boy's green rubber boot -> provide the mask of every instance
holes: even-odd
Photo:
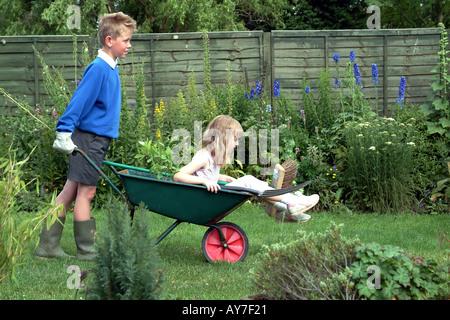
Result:
[[[36,250],[36,256],[38,259],[59,258],[72,258],[64,252],[60,246],[60,242],[63,230],[64,229],[65,217],[59,217],[57,221],[51,225],[49,229],[47,229],[46,221],[44,221],[44,225],[40,235],[40,241],[38,246]]]
[[[95,256],[94,248],[95,246],[95,241],[96,225],[95,218],[91,218],[90,220],[82,221],[74,221],[74,232],[75,242],[77,247],[77,251],[76,258],[82,260],[92,260]]]

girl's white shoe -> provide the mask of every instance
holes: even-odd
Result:
[[[287,208],[290,215],[295,216],[303,213],[314,207],[318,202],[320,199],[319,195],[315,194],[310,196],[305,196],[303,195],[297,198],[295,202],[290,204],[287,204]]]
[[[304,213],[298,214],[294,216],[290,214],[283,212],[277,211],[275,217],[276,215],[276,221],[279,222],[298,222],[303,223],[309,221],[311,218],[311,216],[307,214]]]

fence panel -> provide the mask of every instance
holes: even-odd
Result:
[[[299,31],[271,31],[272,59],[272,78],[280,78],[280,83],[290,95],[295,104],[301,105],[302,78],[305,74],[313,91],[318,88],[318,80],[320,72],[323,68],[328,66],[331,74],[330,85],[334,86],[334,78],[339,72],[342,78],[345,66],[349,61],[349,55],[351,50],[355,51],[357,63],[361,72],[364,96],[372,100],[378,97],[378,101],[382,102],[378,111],[384,113],[388,112],[389,105],[395,104],[398,96],[398,88],[401,76],[406,76],[407,88],[405,96],[406,101],[416,103],[424,103],[431,90],[430,84],[434,75],[430,72],[435,66],[438,61],[438,57],[440,34],[438,29],[432,28],[428,29],[369,30]],[[372,63],[377,64],[379,76],[379,82],[376,87],[372,81]],[[339,54],[341,59],[337,65],[333,59],[333,53]]]
[[[214,85],[225,84],[227,74],[226,65],[229,60],[233,81],[242,80],[244,65],[247,69],[249,81],[261,80],[265,63],[269,63],[266,72],[265,87],[269,92],[275,78],[280,79],[280,84],[297,106],[301,108],[302,77],[305,73],[314,93],[318,86],[318,78],[322,69],[328,66],[331,74],[330,87],[338,71],[332,55],[337,52],[341,58],[339,65],[341,74],[348,59],[350,50],[354,50],[361,73],[364,96],[371,99],[379,98],[380,112],[386,113],[388,109],[397,99],[400,77],[405,76],[407,81],[406,98],[407,102],[424,103],[431,90],[432,75],[430,71],[438,61],[440,29],[365,30],[289,31],[275,31],[264,33],[260,31],[244,32],[208,32],[210,44],[211,80]],[[204,51],[202,33],[180,33],[176,34],[135,34],[132,40],[133,50],[120,64],[120,72],[126,84],[129,103],[133,102],[136,94],[132,75],[142,68],[145,81],[145,92],[151,108],[161,99],[168,101],[177,95],[179,90],[185,90],[190,76],[194,72],[198,88],[202,89],[203,81]],[[70,36],[18,36],[14,37],[0,37],[0,87],[31,105],[49,105],[42,79],[42,67],[32,48],[33,44],[42,55],[47,65],[61,71],[67,82],[69,92],[74,92],[76,79],[80,79],[84,68],[81,61],[83,42],[87,45],[90,54],[95,57],[98,46],[96,39],[86,36],[76,36],[77,59],[73,59],[74,39]],[[14,109],[14,105],[4,97],[0,96],[0,113]],[[379,82],[376,89],[372,82],[371,63],[378,64]]]

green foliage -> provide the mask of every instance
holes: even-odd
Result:
[[[149,139],[145,141],[139,141],[140,147],[139,151],[134,157],[138,160],[137,165],[141,167],[146,168],[153,172],[160,178],[165,174],[173,175],[179,170],[179,166],[175,164],[172,158],[172,149],[171,145],[167,145],[158,140],[154,141]]]
[[[439,42],[441,49],[438,53],[439,57],[439,61],[436,67],[430,72],[439,74],[435,76],[436,81],[432,82],[431,85],[433,91],[429,98],[434,99],[431,103],[424,104],[422,108],[426,115],[430,115],[430,120],[427,124],[429,134],[438,134],[448,140],[450,139],[450,121],[449,117],[450,113],[450,81],[449,64],[447,56],[450,52],[450,50],[447,50],[448,42],[447,32],[445,28],[444,24],[440,23],[439,26],[441,29],[441,39]]]
[[[354,137],[362,132],[350,132],[349,126],[358,130],[358,123],[380,124],[381,118],[371,110],[378,107],[363,95],[362,84],[357,82],[354,63],[337,59],[335,68],[321,70],[319,81],[311,83],[304,75],[302,83],[302,103],[294,105],[284,89],[280,87],[272,93],[265,87],[268,64],[266,60],[260,78],[249,84],[245,65],[240,81],[231,81],[231,62],[227,62],[227,78],[223,86],[215,86],[211,83],[210,44],[207,32],[203,32],[204,66],[201,88],[197,88],[196,74],[192,71],[187,87],[169,101],[161,101],[155,105],[152,115],[145,88],[143,64],[133,64],[132,73],[121,72],[122,94],[122,107],[119,139],[111,142],[107,160],[151,169],[157,172],[174,173],[181,163],[189,161],[208,120],[219,114],[228,114],[240,121],[245,132],[279,129],[278,155],[272,154],[271,141],[265,150],[258,149],[257,159],[250,159],[249,143],[245,142],[245,161],[228,165],[225,172],[252,174],[263,180],[270,178],[261,174],[263,167],[290,159],[298,160],[299,171],[295,183],[311,180],[307,193],[318,193],[322,199],[316,209],[332,209],[341,205],[382,212],[412,209],[416,212],[439,213],[448,211],[448,142],[437,134],[429,135],[423,114],[413,105],[405,103],[401,111],[394,107],[392,113],[397,125],[399,144],[388,145],[389,140],[367,142],[366,149],[375,146],[377,158],[370,153],[357,152],[350,145],[359,141]],[[2,116],[0,145],[5,148],[12,144],[18,151],[18,156],[27,156],[37,144],[40,148],[30,157],[28,175],[38,177],[43,191],[61,189],[66,178],[67,156],[52,150],[55,124],[60,114],[64,112],[74,87],[62,77],[62,70],[48,67],[41,54],[34,50],[43,68],[44,87],[52,104],[52,108],[33,108],[0,89],[1,93],[19,107],[14,116]],[[80,53],[74,37],[74,60],[78,61],[79,53],[84,66],[92,59],[83,46]],[[95,202],[102,203],[110,189],[99,186]],[[129,104],[127,88],[130,81],[136,89],[136,101]],[[185,129],[182,143],[176,145],[172,136],[176,129]],[[336,73],[334,91],[330,85],[331,71]],[[383,147],[393,147],[393,153],[379,151]],[[117,181],[115,176],[106,170],[112,180]],[[403,149],[406,143],[412,143],[409,149]],[[393,161],[395,153],[401,161]],[[273,163],[267,163],[268,155]],[[78,77],[75,71],[74,84]]]
[[[336,29],[365,29],[368,16],[365,9],[370,5],[376,4],[381,8],[382,28],[409,28],[436,27],[438,22],[449,23],[449,17],[445,14],[450,8],[450,3],[443,1],[436,3],[429,1],[424,2],[417,0],[412,1],[372,0],[363,1],[355,0],[312,1],[286,0],[273,1],[267,0],[202,0],[192,1],[188,0],[168,1],[156,0],[149,2],[134,0],[129,1],[119,0],[87,0],[75,2],[71,0],[59,0],[55,1],[43,0],[26,1],[22,0],[0,0],[0,10],[3,14],[3,18],[0,22],[0,34],[5,35],[54,34],[95,34],[99,16],[105,13],[121,11],[135,18],[141,33],[166,33],[214,31],[263,30],[313,30]],[[66,9],[73,4],[80,5],[80,29],[67,29],[67,21],[74,14]],[[418,16],[418,19],[408,19],[412,16]]]
[[[427,259],[423,257],[414,258],[399,247],[388,245],[383,246],[377,243],[361,244],[356,249],[356,255],[357,261],[353,263],[351,268],[352,274],[352,279],[357,283],[356,287],[360,295],[366,299],[398,299],[402,300],[419,299],[441,299],[447,294],[448,282],[445,269],[440,267],[433,259]],[[373,270],[375,265],[379,271],[372,277],[368,271],[369,267]],[[372,289],[366,284],[375,279],[368,279],[378,277],[378,284],[374,281]]]
[[[17,161],[15,150],[9,149],[7,153],[0,158],[0,168],[2,177],[0,181],[0,204],[2,208],[0,212],[0,287],[8,277],[14,277],[17,267],[22,264],[32,248],[32,244],[37,240],[38,231],[47,218],[47,226],[57,222],[57,208],[53,205],[55,201],[55,193],[50,203],[36,203],[33,212],[25,212],[21,211],[17,203],[18,196],[22,193],[27,193],[26,189],[28,184],[24,182],[24,178],[27,166],[28,157],[23,160]]]
[[[355,260],[355,249],[359,243],[357,239],[349,240],[341,236],[342,225],[337,226],[333,222],[326,232],[322,234],[300,232],[299,239],[286,244],[275,244],[271,246],[266,246],[264,251],[261,255],[261,264],[253,271],[254,277],[254,286],[262,299],[279,300],[311,300],[316,299],[349,300],[358,299],[355,283],[351,281],[351,274],[350,267]]]
[[[139,207],[134,217],[132,226],[128,206],[122,202],[110,198],[106,206],[108,218],[104,231],[98,233],[96,239],[96,256],[94,260],[93,283],[88,296],[89,299],[114,300],[153,300],[158,299],[162,291],[162,270],[159,266],[159,259],[154,244],[154,240],[151,236],[149,230],[150,225],[144,207]]]
[[[342,236],[342,225],[331,224],[326,232],[317,234],[301,232],[300,238],[288,243],[265,246],[264,252],[260,254],[261,262],[253,271],[252,275],[255,289],[261,299],[289,300],[294,299],[320,300],[387,299],[398,299],[402,300],[419,299],[443,299],[448,293],[448,261],[444,260],[447,265],[442,266],[431,258],[419,257],[414,258],[399,247],[388,245],[381,245],[377,243],[362,244],[356,239],[349,240]],[[449,238],[441,237],[440,242],[444,243]]]
[[[392,118],[377,118],[367,121],[361,121],[348,123],[344,133],[347,151],[346,158],[346,183],[350,186],[352,200],[357,204],[363,205],[373,211],[381,213],[388,212],[400,212],[409,210],[412,205],[412,198],[413,182],[412,177],[413,151],[415,147],[415,142],[410,140],[409,131],[409,126],[399,123]]]
[[[450,17],[445,13],[450,11],[450,3],[447,1],[438,1],[406,0],[366,0],[365,2],[367,6],[372,5],[376,5],[380,7],[381,11],[381,17],[382,29],[395,28],[426,28],[437,27],[439,22],[444,22],[444,24],[450,24]]]
[[[335,0],[327,1],[323,0],[307,1],[293,0],[291,5],[286,8],[284,21],[286,26],[284,29],[295,30],[314,30],[347,29],[365,29],[367,16],[364,5],[360,2],[356,2],[351,0]]]
[[[36,178],[41,182],[41,186],[46,190],[53,190],[62,186],[65,181],[66,158],[62,153],[53,152],[52,146],[55,136],[55,130],[58,114],[55,107],[51,107],[33,108],[27,104],[14,98],[8,93],[0,88],[0,93],[10,99],[19,107],[14,115],[4,115],[0,116],[0,121],[2,133],[2,137],[0,143],[2,150],[6,150],[11,146],[17,150],[17,156],[21,158],[29,157],[27,174],[24,178],[25,182],[29,182],[32,177]],[[36,148],[34,152],[31,151]]]
[[[448,163],[445,156],[448,152],[448,147],[446,142],[437,135],[429,135],[427,123],[428,118],[417,105],[406,104],[402,109],[395,109],[392,113],[392,117],[409,128],[409,134],[410,140],[415,142],[415,146],[413,154],[412,177],[416,197],[419,201],[417,211],[422,212],[426,210],[431,213],[444,212],[448,212],[448,183],[445,179],[448,179],[449,173]]]

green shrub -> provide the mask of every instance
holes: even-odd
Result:
[[[299,239],[287,244],[277,244],[265,247],[265,251],[261,256],[261,263],[254,271],[254,285],[262,299],[288,300],[341,299],[357,299],[358,295],[354,284],[351,280],[351,274],[350,267],[355,260],[355,249],[358,244],[358,240],[347,240],[341,236],[342,225],[338,226],[332,224],[325,234],[320,234],[300,232]]]
[[[413,152],[412,175],[415,197],[419,201],[415,211],[420,212],[426,211],[434,213],[449,212],[449,199],[448,190],[446,196],[445,185],[446,179],[449,179],[448,156],[448,143],[438,135],[428,135],[427,124],[428,117],[420,110],[420,106],[409,104],[405,104],[402,109],[394,109],[392,113],[393,118],[409,127],[409,132],[410,140],[415,142],[415,147]]]
[[[342,225],[336,226],[333,222],[324,234],[320,234],[300,232],[300,238],[290,243],[266,246],[261,254],[261,261],[252,273],[254,288],[258,293],[257,298],[262,299],[285,300],[329,300],[396,299],[406,300],[415,299],[444,299],[448,294],[449,277],[448,272],[448,261],[443,260],[446,265],[442,266],[432,259],[421,257],[414,258],[399,247],[388,245],[381,245],[377,243],[361,244],[357,239],[349,240],[341,236]],[[447,236],[441,236],[440,246],[444,247],[447,240]],[[448,248],[443,248],[446,255]]]
[[[142,206],[137,209],[132,226],[128,208],[122,201],[109,199],[107,206],[107,213],[108,217],[105,229],[97,234],[96,243],[96,250],[97,254],[94,260],[95,265],[93,271],[93,284],[89,292],[88,299],[124,300],[151,300],[158,299],[162,290],[162,271],[159,266],[159,261],[154,246],[154,241],[149,232],[149,223]]]
[[[347,167],[345,171],[346,181],[350,190],[352,202],[360,209],[366,209],[380,213],[391,212],[403,212],[411,209],[413,202],[412,167],[415,142],[410,139],[409,126],[399,123],[392,118],[377,118],[366,121],[349,123],[344,131],[346,147],[346,163]]]
[[[364,244],[356,248],[356,255],[357,261],[351,267],[352,275],[352,279],[357,283],[356,287],[359,293],[363,298],[372,299],[398,299],[402,300],[419,299],[441,299],[448,294],[448,282],[445,278],[446,270],[442,268],[432,259],[426,259],[423,257],[414,258],[399,247],[388,245],[382,245],[375,243]],[[378,272],[372,276],[366,271],[370,269],[374,270],[376,266]],[[368,283],[372,281],[372,286],[370,289]],[[374,277],[379,277],[376,281]]]

